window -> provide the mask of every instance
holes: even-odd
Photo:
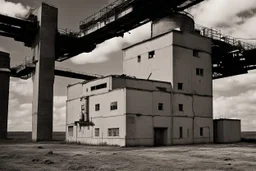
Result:
[[[95,137],[99,137],[99,136],[100,132],[99,134],[100,129],[99,128],[95,128]]]
[[[68,126],[68,135],[72,137],[73,137],[73,126]]]
[[[183,90],[183,83],[178,83],[178,90]]]
[[[179,111],[183,111],[183,104],[179,104]]]
[[[119,128],[109,128],[108,131],[108,136],[112,136],[115,137],[119,136]]]
[[[117,102],[112,102],[110,106],[110,110],[117,110],[118,109]]]
[[[203,127],[200,127],[200,136],[203,136]]]
[[[159,111],[163,111],[163,103],[158,103],[158,109]]]
[[[141,61],[141,56],[139,56],[141,55],[137,56],[137,60],[139,64]]]
[[[81,110],[84,111],[85,109],[85,105],[83,103],[81,106]]]
[[[155,87],[160,91],[167,91],[167,88],[163,87]]]
[[[99,111],[100,109],[100,104],[95,104],[95,111]]]
[[[199,57],[199,51],[197,50],[193,50],[193,56],[195,57]]]
[[[107,87],[107,83],[104,83],[99,85],[93,86],[91,87],[91,91],[93,91],[105,88]]]
[[[179,127],[179,138],[182,139],[183,137],[183,128],[181,127]]]
[[[204,70],[200,68],[196,68],[196,75],[203,76],[204,74]]]
[[[155,54],[155,51],[152,51],[148,53],[148,57],[149,59],[154,58]]]

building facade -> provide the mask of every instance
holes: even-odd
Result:
[[[213,142],[213,120],[212,97],[212,70],[211,47],[211,40],[200,35],[193,30],[194,26],[194,22],[188,15],[178,14],[153,22],[151,38],[123,49],[123,73],[132,77],[126,77],[110,76],[90,82],[73,85],[68,88],[67,115],[67,142],[78,142],[92,144],[104,144],[125,146],[148,145],[168,145],[202,143],[209,143]],[[79,126],[79,115],[84,111],[85,115],[80,118],[93,126]]]

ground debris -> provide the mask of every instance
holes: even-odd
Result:
[[[36,147],[39,149],[45,149],[41,146]]]
[[[47,164],[54,164],[54,162],[50,160],[45,160],[44,163]]]

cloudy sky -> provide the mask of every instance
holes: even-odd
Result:
[[[226,34],[241,38],[256,38],[256,0],[207,0],[187,11],[194,15],[197,24],[219,29]],[[214,82],[214,118],[241,118],[243,131],[256,131],[256,71],[253,71],[248,74],[216,80]],[[86,54],[81,54],[70,60],[60,63],[55,64],[62,67],[70,68],[76,71],[106,75],[114,73],[117,74],[122,74],[122,56],[121,49],[124,45],[133,43],[149,37],[150,33],[150,25],[147,24],[132,31],[123,38],[114,38],[103,43],[96,48],[92,53]],[[32,80],[22,80],[12,78],[11,82],[9,110],[9,123],[8,127],[9,131],[31,131],[31,125],[32,111],[31,107],[32,95]],[[113,0],[72,0],[72,4],[70,0],[46,0],[46,2],[59,8],[59,28],[68,28],[74,30],[78,30],[79,26],[79,22],[91,14],[97,11]],[[55,77],[55,84],[54,111],[54,131],[64,131],[65,117],[66,86],[79,80]],[[21,63],[26,56],[31,56],[32,53],[30,49],[24,47],[22,43],[15,42],[12,39],[0,37],[0,50],[11,53],[11,66]],[[29,8],[34,8],[40,4],[42,0],[0,0],[0,13],[4,13],[12,16],[25,14]],[[246,40],[255,45],[256,41]]]

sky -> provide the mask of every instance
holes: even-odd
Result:
[[[188,10],[194,17],[197,24],[218,29],[223,33],[239,38],[256,38],[256,33],[255,29],[256,23],[256,0],[250,0],[242,1],[240,0],[207,0]],[[242,131],[256,131],[256,71],[253,71],[248,74],[216,80],[213,81],[214,92],[214,118],[238,118],[242,120]],[[61,63],[56,62],[56,66],[68,68],[78,71],[103,75],[118,74],[122,74],[122,47],[128,44],[132,44],[150,37],[150,23],[124,34],[124,38],[114,38],[104,42],[98,46],[93,52],[81,54],[71,59]],[[25,80],[11,78],[10,87],[9,116],[8,131],[31,131],[32,125],[32,103],[33,84],[31,79]],[[72,4],[70,0],[45,0],[45,2],[59,8],[59,28],[66,28],[77,31],[79,28],[79,22],[108,4],[113,0],[72,0]],[[81,81],[73,79],[56,77],[54,87],[54,131],[65,131],[66,97],[66,85]],[[4,51],[11,54],[11,65],[14,66],[20,64],[26,56],[31,56],[32,52],[31,49],[25,48],[22,43],[18,43],[11,39],[0,37],[0,51]],[[0,0],[0,13],[4,13],[12,16],[23,15],[31,8],[37,7],[42,2],[39,0]],[[255,45],[256,41],[245,40]]]

